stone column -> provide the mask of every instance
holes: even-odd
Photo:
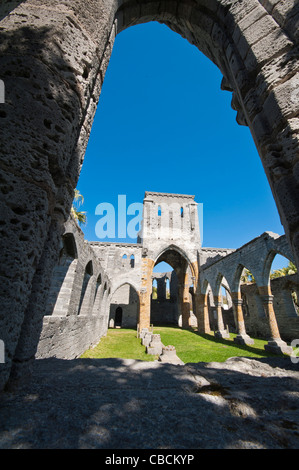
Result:
[[[239,292],[233,292],[231,293],[233,305],[236,314],[237,324],[238,334],[236,338],[234,338],[234,341],[239,344],[243,344],[250,345],[254,344],[254,340],[246,333],[244,318],[243,316],[242,303],[241,293]]]
[[[209,315],[207,299],[207,294],[198,293],[200,294],[195,294],[196,306],[196,310],[198,326],[198,333],[209,334],[211,333],[209,319]]]
[[[165,277],[161,278],[157,278],[157,300],[160,301],[165,301],[166,299],[166,286]]]
[[[220,296],[214,296],[214,301],[217,313],[217,321],[218,329],[215,333],[215,336],[219,338],[229,338],[229,334],[226,329],[225,331],[223,320],[222,311],[222,300]]]
[[[150,311],[151,304],[152,282],[152,272],[154,265],[154,261],[148,258],[142,258],[142,274],[140,296],[140,305],[138,327],[139,331],[142,331],[143,328],[150,328],[150,319],[151,309]]]
[[[277,354],[285,354],[292,355],[292,348],[290,347],[281,339],[276,318],[274,309],[273,304],[273,300],[274,296],[272,294],[269,286],[263,286],[259,288],[259,293],[262,301],[266,316],[268,320],[271,334],[271,338],[268,342],[268,344],[264,346],[265,350]]]
[[[190,311],[189,292],[188,274],[186,272],[182,277],[182,282],[179,283],[179,300],[181,308],[182,322],[182,328],[188,328],[189,326]]]

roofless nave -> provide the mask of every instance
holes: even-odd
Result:
[[[275,255],[279,253],[292,260],[292,254],[285,237],[266,232],[237,250],[221,248],[206,248],[201,246],[197,207],[194,196],[146,192],[143,204],[143,219],[141,236],[137,244],[94,242],[85,242],[82,232],[71,217],[66,224],[61,246],[60,260],[54,271],[50,291],[47,314],[44,318],[40,341],[38,346],[37,357],[53,356],[64,358],[76,357],[106,334],[108,326],[135,327],[140,331],[155,322],[174,324],[187,328],[192,325],[198,327],[199,333],[209,333],[213,327],[219,337],[227,337],[227,328],[238,333],[235,340],[242,344],[253,344],[249,333],[270,338],[266,349],[276,352],[291,352],[281,337],[281,332],[284,339],[291,340],[299,331],[299,319],[291,295],[293,290],[298,290],[297,275],[290,276],[284,286],[274,281],[270,282],[270,268]],[[153,272],[154,265],[164,261],[173,267],[175,273],[160,275]],[[244,268],[250,269],[256,281],[253,292],[251,286],[241,284],[241,278]],[[153,279],[157,279],[157,300],[152,294]],[[221,291],[222,286],[226,289],[228,302],[224,303]],[[169,277],[169,296],[166,295],[166,281]],[[278,321],[273,307],[278,304]],[[273,297],[272,286],[277,294]]]

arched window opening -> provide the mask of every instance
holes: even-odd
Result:
[[[100,312],[101,305],[101,301],[100,297],[101,297],[100,291],[102,283],[102,278],[101,273],[100,273],[97,278],[95,292],[93,310],[93,314],[98,314],[96,313]]]
[[[54,268],[51,281],[47,302],[46,315],[51,315],[66,316],[68,313],[76,270],[77,262],[77,251],[75,239],[72,233],[67,233],[62,238],[61,247],[58,264]]]
[[[96,282],[95,297],[96,300],[97,295],[101,285],[101,274],[99,274],[99,275]]]
[[[134,268],[135,264],[135,259],[134,255],[131,255],[130,260],[130,264],[131,268]]]
[[[157,300],[157,280],[155,279],[153,279],[152,286],[152,300]]]
[[[69,257],[76,258],[78,257],[77,252],[76,243],[73,234],[65,234],[63,237],[64,251]]]
[[[234,315],[232,299],[229,286],[227,281],[224,275],[221,280],[220,290],[219,291],[219,295],[221,300],[222,314],[222,319],[224,328],[233,331],[236,329],[236,324]]]
[[[180,209],[180,213],[181,217],[184,217],[184,211],[182,206]]]
[[[297,269],[295,265],[295,264],[285,257],[279,254],[276,254],[271,265],[270,280],[281,277],[295,274],[297,273]]]
[[[227,292],[224,286],[222,284],[221,286],[221,291],[222,303],[222,307],[226,310],[228,309],[228,305]]]
[[[169,301],[170,297],[170,282],[169,278],[166,278],[166,299],[168,299]]]
[[[81,315],[87,315],[89,314],[89,310],[91,307],[91,278],[93,274],[93,270],[92,261],[89,261],[87,265],[86,266],[83,279],[81,291],[80,302],[79,300],[78,314]]]
[[[158,216],[159,218],[162,214],[161,206],[159,204],[158,209]]]
[[[255,279],[253,275],[250,270],[245,267],[244,267],[241,274],[240,281],[241,284],[254,283],[255,281]]]

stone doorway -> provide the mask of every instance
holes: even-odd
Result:
[[[115,328],[120,328],[122,325],[122,319],[123,311],[121,307],[117,307],[115,313]]]

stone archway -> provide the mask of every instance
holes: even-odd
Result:
[[[190,295],[189,291],[190,283],[197,282],[197,275],[196,266],[188,260],[187,256],[177,247],[173,245],[169,245],[168,247],[164,247],[162,251],[156,256],[154,260],[148,258],[144,260],[144,271],[147,277],[143,276],[143,283],[140,296],[141,299],[140,304],[139,330],[150,327],[151,309],[152,277],[154,277],[153,270],[154,266],[163,261],[170,265],[176,272],[178,292],[178,314],[181,318],[182,328],[189,328],[190,306]]]
[[[233,92],[232,104],[238,112],[238,122],[249,126],[272,190],[286,234],[299,264],[299,211],[298,188],[298,99],[296,99],[299,79],[296,73],[296,53],[298,5],[291,3],[282,9],[271,0],[246,0],[242,2],[222,0],[174,1],[129,1],[75,2],[51,0],[42,5],[26,1],[12,2],[0,7],[1,29],[1,77],[5,84],[5,103],[0,105],[1,158],[2,272],[2,285],[6,286],[2,294],[0,328],[5,345],[7,360],[2,369],[0,388],[7,382],[16,351],[27,333],[27,326],[45,300],[51,272],[58,258],[60,233],[70,210],[73,194],[80,172],[97,103],[116,34],[123,29],[135,24],[154,20],[164,23],[197,47],[218,66],[224,76],[222,88]]]
[[[139,316],[139,296],[138,292],[135,287],[129,283],[124,282],[115,289],[112,294],[110,302],[109,327],[111,328],[115,327],[132,328],[136,328]]]

